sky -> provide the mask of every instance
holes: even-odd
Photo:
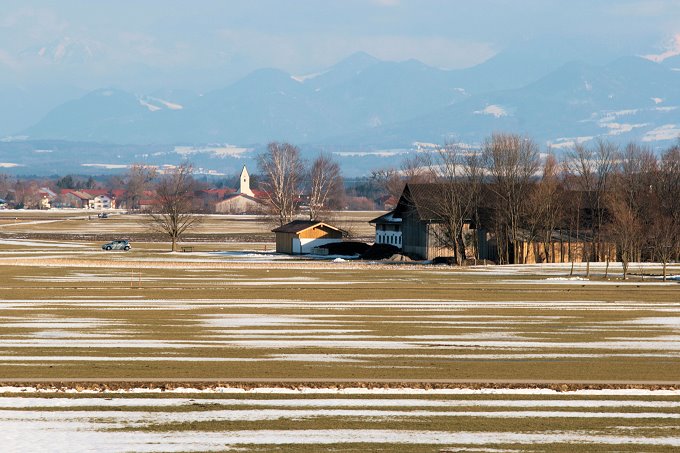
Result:
[[[530,40],[545,40],[545,52],[557,40],[577,39],[617,54],[648,55],[655,60],[680,53],[680,0],[395,0],[98,0],[3,0],[0,4],[0,84],[40,82],[68,83],[85,90],[109,86],[138,90],[184,88],[201,91],[223,86],[257,68],[274,67],[299,75],[320,71],[357,51],[364,51],[385,60],[404,60],[414,58],[440,68],[459,69],[481,63],[508,48]]]

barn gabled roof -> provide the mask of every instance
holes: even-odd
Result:
[[[369,221],[369,224],[399,224],[403,221],[401,218],[397,218],[393,215],[395,215],[395,211],[393,210]]]
[[[299,220],[295,220],[291,222],[282,226],[276,228],[270,231],[277,233],[298,233],[318,226],[322,226],[339,232],[343,231],[340,229],[320,221]]]
[[[415,210],[420,220],[429,221],[435,221],[440,220],[440,216],[436,213],[441,209],[442,184],[432,183],[419,183],[417,184],[407,184],[404,189],[395,210],[393,211],[396,218],[401,218],[406,211],[411,210]]]

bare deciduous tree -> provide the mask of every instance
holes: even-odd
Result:
[[[529,138],[511,134],[496,133],[484,143],[483,152],[484,165],[490,176],[490,187],[496,197],[495,210],[495,226],[498,245],[499,259],[501,263],[509,263],[511,259],[511,249],[514,256],[514,263],[519,262],[518,258],[520,230],[522,222],[522,216],[533,184],[533,180],[540,166],[538,145]]]
[[[418,153],[412,156],[404,158],[401,164],[400,169],[401,178],[404,184],[409,183],[428,183],[433,182],[433,175],[430,168],[431,163],[430,154],[428,153]]]
[[[546,262],[555,262],[551,252],[551,239],[563,212],[563,208],[560,204],[560,196],[562,191],[561,176],[561,168],[553,154],[548,154],[545,160],[541,177],[529,195],[524,221],[529,242],[542,242]],[[535,245],[534,250],[536,263],[539,261],[538,251]],[[529,248],[525,252],[524,262],[528,258]]]
[[[475,211],[475,204],[478,200],[478,193],[481,182],[481,172],[479,155],[462,148],[456,144],[448,144],[433,154],[425,154],[421,161],[429,171],[431,176],[425,179],[438,183],[440,187],[437,201],[433,205],[436,212],[431,214],[440,219],[442,228],[434,231],[435,239],[441,246],[451,248],[454,252],[454,258],[459,266],[467,259],[466,248],[463,232],[466,222],[474,221]]]
[[[654,259],[662,262],[662,275],[663,281],[667,281],[667,266],[669,262],[677,258],[680,254],[680,224],[671,217],[663,214],[662,210],[655,210],[654,216],[651,220],[649,235],[650,245]]]
[[[313,162],[309,174],[309,212],[310,220],[320,220],[323,213],[327,211],[331,200],[340,196],[343,190],[343,183],[339,164],[329,156],[325,154],[320,154]]]
[[[678,195],[680,191],[680,143],[666,150],[661,157],[655,179],[654,185],[657,198],[651,218],[650,236],[651,244],[655,259],[661,260],[663,267],[663,280],[667,279],[667,264],[672,260],[680,260],[680,199]]]
[[[176,252],[176,244],[180,241],[184,233],[194,227],[200,222],[201,218],[193,212],[193,207],[195,194],[194,189],[193,168],[190,163],[183,163],[162,175],[156,186],[156,193],[155,208],[149,215],[149,226],[151,230],[167,235],[171,242],[171,250]]]
[[[284,225],[292,220],[297,210],[299,196],[300,196],[305,172],[299,149],[295,145],[273,142],[268,145],[267,150],[257,156],[258,167],[263,177],[261,188],[266,192],[272,210],[278,221],[279,225]]]
[[[12,187],[12,182],[9,176],[5,174],[0,174],[0,199],[6,200],[7,199],[9,194]]]
[[[619,256],[623,269],[623,279],[627,279],[629,263],[633,259],[636,252],[641,245],[644,237],[644,228],[641,220],[636,213],[624,200],[616,197],[616,193],[608,203],[611,220],[608,226],[608,229],[617,246]]]
[[[146,192],[151,186],[152,181],[157,177],[157,172],[155,167],[148,166],[141,164],[133,164],[129,169],[125,184],[127,208],[132,210],[139,209],[141,200],[142,200]]]
[[[399,173],[399,171],[393,168],[382,168],[384,169],[373,170],[371,173],[370,179],[380,190],[388,195],[399,198],[403,190],[405,184],[403,179]]]
[[[569,170],[574,176],[578,187],[582,192],[588,216],[584,221],[591,232],[592,239],[589,254],[597,259],[601,259],[602,243],[601,230],[605,223],[607,193],[610,187],[610,181],[618,155],[618,147],[610,142],[598,139],[594,147],[588,147],[582,144],[577,144],[569,155],[568,166]],[[591,256],[586,257],[588,264],[591,260]]]

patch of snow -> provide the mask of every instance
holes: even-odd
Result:
[[[178,154],[184,157],[196,154],[210,154],[216,157],[222,158],[231,157],[242,157],[243,154],[251,150],[251,148],[238,147],[233,145],[226,144],[224,145],[206,146],[202,147],[186,146],[175,146],[174,151]]]
[[[10,142],[25,141],[29,139],[29,135],[17,135],[13,136],[6,136],[0,139],[0,142]]]
[[[142,99],[140,99],[138,100],[141,105],[145,107],[150,111],[152,112],[162,110],[162,108],[152,104]]]
[[[224,406],[296,407],[458,407],[503,407],[530,408],[534,407],[605,408],[629,407],[634,408],[680,408],[680,402],[676,401],[607,400],[457,400],[406,399],[400,398],[380,399],[250,399],[150,398],[42,398],[35,397],[18,398],[0,398],[0,408],[11,409],[39,407],[58,408],[89,407],[171,407],[203,404],[215,407]]]
[[[81,164],[81,166],[86,167],[98,168],[109,169],[125,169],[129,168],[129,165],[125,164],[111,164],[93,163],[90,163],[86,164]]]
[[[50,415],[44,420],[34,413],[12,414],[3,421],[4,445],[12,445],[14,451],[68,451],[74,453],[97,451],[176,452],[201,451],[232,451],[232,446],[255,445],[326,445],[352,443],[459,445],[485,445],[510,444],[529,445],[572,444],[645,445],[672,447],[680,446],[680,439],[673,437],[618,436],[586,433],[579,431],[567,431],[539,433],[440,431],[424,430],[344,429],[264,430],[258,429],[222,432],[176,431],[159,433],[138,431],[118,431],[105,429],[118,426],[107,420],[97,420],[103,413],[90,411],[77,414],[69,412],[59,412],[66,417],[62,420]]]
[[[183,106],[179,104],[157,98],[149,98],[164,105],[167,109],[172,110],[182,110]]]
[[[666,49],[662,52],[658,54],[653,54],[643,55],[642,57],[655,62],[658,63],[662,62],[667,59],[675,56],[680,55],[680,33],[673,36],[666,44]]]
[[[328,71],[323,71],[321,72],[313,73],[305,75],[297,76],[294,75],[290,78],[298,82],[303,83],[308,80],[310,80],[318,77],[326,73]]]
[[[45,247],[68,248],[76,248],[89,247],[83,244],[73,243],[54,242],[46,241],[31,241],[19,239],[0,239],[0,244],[5,245],[12,245],[32,247]],[[38,220],[36,223],[40,223]]]
[[[365,157],[369,156],[384,157],[392,157],[400,155],[407,154],[409,150],[378,150],[376,151],[359,151],[337,152],[333,152],[333,154],[343,157]]]
[[[507,111],[503,107],[499,105],[492,104],[487,106],[481,110],[472,112],[477,115],[488,115],[492,116],[496,118],[504,117],[509,115]]]

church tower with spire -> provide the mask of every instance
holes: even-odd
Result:
[[[244,164],[240,177],[240,187],[237,193],[247,195],[254,198],[254,194],[250,188],[250,179],[249,174],[245,165]]]

